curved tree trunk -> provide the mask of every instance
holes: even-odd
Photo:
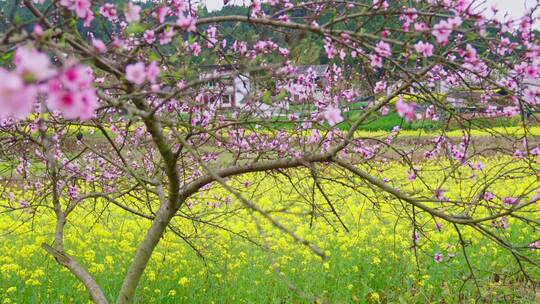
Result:
[[[162,204],[156,215],[154,220],[143,241],[138,248],[132,263],[129,267],[121,288],[117,301],[118,304],[128,303],[132,302],[138,284],[152,254],[160,239],[163,235],[176,210],[167,204]]]

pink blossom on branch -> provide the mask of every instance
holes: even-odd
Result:
[[[511,206],[514,205],[518,204],[519,202],[518,198],[512,197],[503,197],[502,199],[503,205]]]
[[[64,70],[60,75],[60,80],[64,86],[70,90],[76,91],[76,90],[89,88],[94,79],[93,77],[91,68],[81,65],[72,65]]]
[[[418,32],[422,32],[427,30],[428,28],[428,27],[425,23],[421,22],[419,23],[415,23],[414,26],[414,30]]]
[[[115,5],[110,3],[107,3],[102,6],[101,6],[99,10],[100,14],[106,18],[110,21],[114,21],[118,19],[118,17],[116,7]]]
[[[538,77],[539,71],[538,67],[534,65],[527,65],[529,66],[525,67],[525,74],[526,78],[531,79],[535,79]]]
[[[387,82],[385,81],[379,81],[377,82],[376,82],[373,90],[375,94],[381,93],[385,91],[387,88]]]
[[[454,29],[458,28],[462,24],[462,20],[459,16],[455,16],[457,17],[446,19],[448,20],[442,20],[437,24],[433,27],[432,34],[436,39],[438,44],[445,45],[448,43],[448,40]]]
[[[74,8],[77,15],[82,18],[85,18],[89,13],[91,5],[91,1],[89,0],[74,0],[75,3]]]
[[[382,68],[383,64],[382,63],[382,58],[379,56],[375,54],[370,54],[369,57],[370,61],[370,65],[374,68]]]
[[[61,0],[59,4],[65,7],[69,10],[75,11],[78,17],[82,18],[86,18],[88,14],[92,14],[90,9],[91,7],[91,1],[89,0]]]
[[[487,201],[490,201],[494,199],[495,197],[495,195],[493,193],[489,192],[485,192],[483,196],[483,199]]]
[[[99,39],[92,39],[92,45],[94,49],[97,53],[105,53],[107,52],[107,48],[103,41]]]
[[[21,118],[28,115],[31,111],[34,103],[37,97],[37,89],[31,85],[26,85],[20,75],[16,73],[7,71],[7,70],[0,68],[0,118],[5,117],[14,117]]]
[[[521,114],[521,110],[520,107],[516,106],[508,106],[503,108],[503,114],[508,117],[511,117],[516,116]]]
[[[432,56],[433,54],[433,45],[427,42],[420,41],[414,45],[415,50],[419,53],[423,55],[422,56],[427,58]]]
[[[416,180],[417,176],[416,172],[414,171],[416,170],[408,170],[409,175],[408,175],[407,179],[408,181],[412,181]]]
[[[152,30],[146,30],[143,35],[143,37],[146,43],[151,44],[156,40],[155,32]]]
[[[261,0],[252,0],[251,3],[251,15],[254,17],[261,13],[262,9],[262,7]]]
[[[177,21],[177,25],[183,29],[188,32],[192,32],[196,31],[196,24],[197,20],[196,18],[191,16],[187,16],[187,17],[182,14],[179,14]]]
[[[341,113],[340,109],[333,106],[328,106],[325,112],[324,113],[324,117],[330,126],[333,126],[343,121],[344,119]]]
[[[396,110],[399,116],[403,118],[407,121],[409,122],[413,120],[415,115],[414,107],[415,106],[404,102],[402,97],[400,97],[396,102]]]
[[[127,3],[124,9],[124,12],[125,18],[128,23],[141,21],[140,20],[140,15],[141,7],[130,2],[128,3]]]
[[[13,62],[16,66],[16,71],[25,78],[36,79],[34,80],[40,81],[45,80],[53,76],[54,76],[55,72],[51,64],[49,56],[34,49],[30,46],[22,46],[17,48],[14,58]]]
[[[138,62],[134,64],[131,64],[126,67],[126,79],[131,82],[135,84],[141,85],[147,80],[154,84],[156,83],[157,77],[160,73],[160,69],[157,62],[153,61],[151,64],[146,67],[143,62]]]
[[[380,57],[387,58],[391,56],[392,55],[391,48],[389,44],[383,41],[380,41],[376,44],[375,51]]]
[[[524,90],[523,95],[524,95],[523,98],[528,105],[534,106],[538,104],[539,103],[538,100],[537,96],[540,94],[540,89],[538,88],[528,88]]]
[[[455,16],[457,17],[451,18],[447,20],[449,24],[453,29],[457,29],[463,22],[463,21],[460,16]]]
[[[145,67],[144,63],[140,62],[136,62],[138,63],[128,65],[126,68],[126,79],[131,82],[139,85],[145,82],[146,76]]]
[[[325,37],[325,42],[324,47],[326,55],[328,59],[333,59],[337,53],[337,51],[334,46],[332,42],[332,39],[328,37]]]
[[[170,43],[174,34],[174,29],[171,27],[170,27],[160,34],[159,39],[159,43],[162,45]]]
[[[185,41],[184,46],[188,52],[192,55],[196,57],[200,55],[202,49],[201,46],[197,42],[190,44],[186,42]]]
[[[150,65],[146,67],[146,77],[151,83],[155,84],[157,80],[157,76],[159,75],[160,71],[160,69],[156,61],[152,61]]]
[[[84,120],[92,118],[99,105],[95,90],[91,85],[94,79],[91,68],[80,65],[72,65],[60,73],[60,77],[53,79],[49,81],[48,90],[47,106],[52,110],[57,110],[61,112],[66,119],[82,119]]]
[[[95,111],[99,106],[96,94],[94,89],[90,88],[78,91],[72,91],[65,89],[59,89],[56,93],[49,95],[48,102],[48,107],[53,110],[57,110],[61,112],[66,119],[75,119],[79,118],[84,120],[92,118]]]
[[[444,45],[448,44],[448,39],[452,32],[452,27],[447,21],[443,20],[436,24],[433,28],[432,34],[436,37],[437,43]]]
[[[48,109],[59,110],[67,119],[87,119],[92,117],[99,104],[95,91],[91,86],[94,79],[91,68],[81,65],[70,63],[63,70],[59,71],[52,65],[49,56],[36,50],[29,46],[22,46],[17,49],[13,62],[16,67],[14,73],[1,69],[0,74],[2,81],[0,85],[0,116],[25,117],[31,112],[37,98],[38,91],[36,82],[44,84]]]
[[[43,37],[44,32],[43,31],[42,27],[38,24],[35,24],[33,30],[34,35],[35,35],[39,38]]]
[[[156,9],[156,11],[152,14],[159,22],[161,24],[165,22],[165,19],[170,10],[169,7],[165,6],[164,7],[160,7]]]
[[[478,61],[477,55],[477,51],[476,50],[471,44],[467,44],[466,47],[465,51],[464,51],[462,56],[464,57],[465,62],[472,63],[474,63]]]
[[[217,29],[216,27],[212,25],[207,29],[207,38],[208,42],[207,43],[207,47],[210,48],[214,47],[217,43],[218,41],[216,37],[217,37]]]

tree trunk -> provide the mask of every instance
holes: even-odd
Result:
[[[167,227],[175,212],[169,204],[162,204],[154,220],[143,241],[139,247],[124,279],[117,301],[118,304],[131,303],[133,299],[137,286],[152,254],[160,239],[163,235]]]

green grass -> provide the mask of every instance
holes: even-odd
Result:
[[[440,121],[424,120],[416,120],[412,122],[408,122],[398,116],[397,112],[393,111],[385,116],[379,116],[375,119],[367,122],[359,127],[359,130],[370,131],[378,131],[382,130],[387,131],[391,131],[396,126],[400,126],[401,129],[406,130],[414,130],[435,131],[443,128],[448,131],[458,130],[464,128],[479,129],[499,127],[506,127],[519,126],[520,122],[520,117],[509,118],[474,118],[460,124],[454,119],[448,124],[444,124]],[[347,118],[351,121],[359,115],[361,114],[358,113],[347,114]],[[351,127],[348,121],[339,126],[346,131]]]
[[[440,130],[444,128],[447,132],[464,128],[477,129],[500,127],[506,127],[519,126],[521,122],[519,117],[515,117],[510,119],[506,118],[477,118],[466,120],[459,119],[463,122],[458,124],[457,119],[452,119],[449,124],[445,122],[428,120],[415,120],[411,122],[406,121],[398,115],[396,111],[391,111],[388,115],[382,116],[375,116],[359,126],[358,130],[365,131],[391,131],[394,127],[398,126],[403,130],[423,130],[429,132]],[[265,125],[267,128],[277,130],[283,129],[288,130],[292,130],[298,127],[298,123],[289,122],[288,117],[283,117],[275,117]],[[348,131],[351,127],[355,119],[362,115],[363,110],[353,110],[343,114],[345,121],[336,126],[343,131]],[[256,123],[251,126],[255,127]]]

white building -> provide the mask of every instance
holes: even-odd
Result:
[[[201,80],[210,79],[204,83],[206,91],[205,102],[216,103],[219,108],[234,108],[243,107],[249,99],[250,89],[250,84],[249,75],[241,74],[235,66],[229,65],[214,66],[204,66],[203,71],[200,75]]]

